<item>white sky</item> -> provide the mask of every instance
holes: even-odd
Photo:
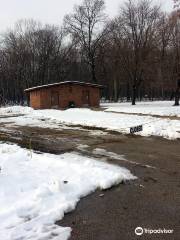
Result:
[[[40,21],[43,23],[57,24],[61,24],[64,15],[68,13],[72,12],[74,4],[82,2],[79,0],[0,0],[0,31],[3,31],[10,27],[12,27],[17,20],[27,18],[32,18]],[[106,4],[106,11],[111,17],[117,14],[119,7],[123,2],[125,0],[105,0]],[[153,0],[162,4],[163,8],[168,11],[171,11],[172,7],[172,0]]]

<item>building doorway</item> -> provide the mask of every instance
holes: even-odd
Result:
[[[51,95],[51,107],[55,109],[58,109],[59,107],[59,93],[57,92],[52,92]]]
[[[89,106],[90,100],[90,96],[88,95],[90,95],[88,90],[83,90],[82,101],[83,99],[83,105],[85,106]]]

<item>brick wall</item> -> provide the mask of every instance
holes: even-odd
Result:
[[[40,90],[38,90],[30,92],[30,107],[34,108],[35,109],[40,109],[41,107]]]
[[[68,107],[70,102],[74,102],[75,106],[78,107],[82,107],[86,106],[95,107],[99,106],[100,96],[100,89],[95,87],[89,86],[66,84],[67,85],[51,86],[53,87],[39,89],[38,91],[32,91],[30,94],[30,105],[35,109],[44,109],[57,108],[64,109]]]

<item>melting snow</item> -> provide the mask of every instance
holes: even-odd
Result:
[[[91,158],[84,157],[76,153],[66,153],[61,155],[45,154],[40,154],[23,149],[15,145],[4,144],[0,143],[0,165],[1,169],[0,176],[0,228],[0,239],[5,240],[15,240],[19,239],[23,240],[52,239],[65,240],[69,238],[71,230],[69,227],[61,227],[56,225],[55,222],[63,218],[64,214],[75,209],[76,205],[80,198],[96,190],[97,188],[106,189],[125,180],[136,179],[127,169],[97,161]]]
[[[47,110],[34,110],[28,107],[22,107],[14,106],[16,107],[0,108],[0,115],[10,116],[7,118],[1,118],[0,123],[23,126],[34,126],[46,128],[58,128],[79,125],[85,126],[96,127],[104,129],[113,130],[123,133],[130,133],[130,127],[138,126],[139,125],[143,125],[143,131],[135,134],[139,134],[143,136],[159,136],[170,139],[176,139],[180,138],[180,119],[174,120],[167,118],[161,118],[149,116],[140,116],[136,115],[120,114],[108,112],[98,111],[93,111],[89,109],[69,109],[64,111],[60,110],[55,110],[51,109]],[[159,115],[167,114],[170,116],[174,114],[179,115],[180,107],[175,108],[175,107],[168,105],[166,108],[164,102],[162,107],[161,103],[152,105],[154,104],[149,105],[144,103],[140,105],[142,107],[136,107],[136,109],[140,109],[144,113],[148,111],[152,112],[153,106],[159,106],[153,111],[158,111]],[[123,109],[125,111],[130,111],[134,108],[129,105]],[[9,117],[13,114],[24,114],[24,116]],[[98,135],[98,131],[94,132]]]

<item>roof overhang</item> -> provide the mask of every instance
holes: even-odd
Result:
[[[104,86],[102,85],[90,83],[83,82],[73,81],[64,81],[66,82],[62,82],[50,84],[45,85],[37,86],[30,88],[24,90],[24,92],[28,93],[29,92],[39,90],[45,88],[50,88],[56,86],[65,85],[70,84],[75,85],[88,86],[98,88],[104,88]]]

